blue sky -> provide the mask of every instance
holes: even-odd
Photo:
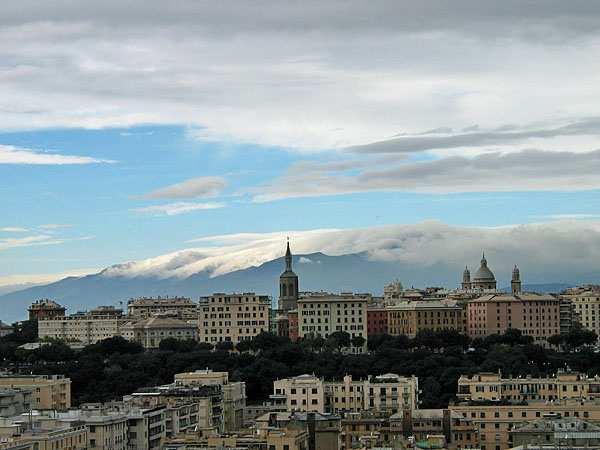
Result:
[[[364,229],[383,225],[414,224],[432,220],[458,227],[493,227],[534,223],[577,221],[595,225],[600,217],[600,85],[599,81],[600,7],[589,4],[503,2],[501,14],[487,2],[463,1],[448,5],[432,2],[303,2],[302,6],[264,0],[255,5],[233,2],[179,2],[162,15],[160,2],[146,1],[141,9],[108,0],[92,8],[62,0],[48,6],[26,0],[6,8],[0,21],[0,171],[0,285],[50,279],[52,274],[76,274],[126,261],[143,259],[194,246],[198,237],[228,234],[306,231],[325,228]],[[217,183],[211,191],[200,192],[198,186]]]

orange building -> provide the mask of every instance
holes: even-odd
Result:
[[[28,308],[29,316],[29,320],[35,320],[52,319],[60,317],[64,317],[66,309],[55,301],[48,299],[40,299],[31,304],[32,305]]]
[[[380,307],[367,307],[367,336],[382,334],[388,334],[388,326],[387,311],[384,307],[378,306]]]
[[[481,296],[468,302],[468,333],[470,337],[475,338],[504,333],[508,329],[518,329],[525,335],[532,336],[537,343],[544,343],[548,337],[560,333],[560,300],[550,295],[530,293],[508,294],[499,293]]]

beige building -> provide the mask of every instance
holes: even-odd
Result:
[[[370,297],[348,293],[335,294],[323,293],[312,293],[302,295],[297,302],[298,308],[298,337],[302,338],[309,335],[326,338],[335,332],[346,332],[352,337],[363,337],[365,345],[358,348],[351,347],[352,351],[361,352],[366,348],[367,336],[367,306]]]
[[[106,450],[127,450],[127,415],[119,412],[105,412],[101,410],[71,410],[63,413],[59,413],[57,418],[62,421],[70,421],[84,423],[87,429],[87,448],[91,449]]]
[[[250,340],[260,333],[269,331],[269,312],[271,304],[268,296],[258,295],[254,293],[232,294],[215,293],[211,296],[201,298],[199,304],[198,328],[200,342],[215,344],[219,342],[228,341],[234,344],[244,340]]]
[[[167,436],[166,429],[166,407],[162,405],[152,408],[145,409],[139,408],[131,408],[127,413],[127,450],[160,450]]]
[[[388,333],[391,335],[404,335],[413,338],[417,335],[419,331],[429,330],[433,331],[450,330],[463,331],[463,309],[454,303],[443,302],[435,300],[429,301],[414,301],[401,303],[387,308],[388,318]]]
[[[321,413],[339,413],[358,412],[366,410],[379,413],[392,414],[396,413],[404,408],[416,408],[418,404],[418,379],[415,377],[405,378],[392,373],[378,376],[372,376],[365,380],[355,380],[350,376],[345,376],[343,380],[337,381],[325,381],[313,375],[303,375],[292,378],[278,380],[274,380],[274,393],[271,397],[272,402],[283,407],[288,411],[315,411]]]
[[[590,290],[561,295],[563,299],[571,301],[575,313],[581,326],[589,330],[593,331],[600,336],[600,290]]]
[[[523,401],[538,400],[553,401],[567,399],[579,399],[585,401],[589,400],[600,399],[600,376],[590,377],[584,374],[568,372],[558,372],[554,377],[535,378],[530,376],[514,378],[502,378],[499,373],[481,373],[470,376],[461,376],[458,381],[458,387],[457,398],[468,401]]]
[[[600,404],[597,400],[583,402],[578,399],[568,399],[555,401],[539,400],[513,403],[507,402],[466,402],[449,406],[450,410],[472,420],[478,431],[479,449],[484,450],[506,450],[512,447],[512,443],[510,439],[510,431],[519,426],[550,416],[559,415],[564,418],[579,418],[596,424],[600,423]]]
[[[175,374],[174,381],[175,386],[183,386],[187,387],[216,385],[221,387],[223,398],[224,429],[227,431],[239,430],[243,428],[244,420],[244,410],[246,406],[246,388],[244,382],[233,382],[229,380],[229,376],[227,372],[215,372],[208,370],[199,370],[192,372],[188,372]]]
[[[139,343],[146,349],[158,348],[162,340],[172,338],[180,340],[198,340],[198,331],[194,322],[190,322],[174,317],[162,315],[154,315],[149,318],[138,321],[131,321],[122,326],[121,332],[123,337],[128,340]]]
[[[6,376],[0,376],[0,387],[5,388],[16,388],[31,390],[31,407],[35,409],[46,409],[65,410],[71,407],[71,380],[61,375],[10,375]]]
[[[121,328],[125,323],[121,310],[110,307],[100,307],[90,311],[73,314],[69,316],[61,317],[40,319],[38,322],[38,334],[40,339],[51,338],[84,345],[94,344],[102,340],[121,335]]]
[[[2,387],[0,390],[0,417],[8,417],[13,416],[27,412],[31,409],[32,399],[32,389],[24,388],[10,388]]]
[[[87,450],[87,428],[82,422],[72,421],[62,421],[46,416],[32,415],[31,417],[27,416],[0,419],[0,450]]]
[[[198,308],[196,303],[189,298],[183,297],[160,297],[143,297],[129,300],[127,304],[127,312],[130,317],[136,320],[147,319],[153,315],[160,314],[174,315],[182,319],[197,319],[198,315]]]
[[[548,337],[560,333],[560,299],[546,294],[525,293],[521,294],[498,294],[485,295],[469,301],[468,306],[468,335],[473,338],[488,336],[494,334],[501,334],[510,329],[518,329],[525,335],[533,337],[536,343],[545,344]]]

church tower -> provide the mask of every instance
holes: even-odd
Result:
[[[515,264],[512,274],[511,284],[511,288],[512,294],[517,294],[521,293],[521,285],[520,272],[517,266]]]
[[[467,266],[466,266],[464,271],[463,273],[462,284],[462,288],[463,290],[467,290],[471,289],[470,271],[469,270]]]
[[[297,308],[298,293],[298,276],[292,271],[292,254],[290,248],[289,241],[288,239],[285,257],[285,270],[281,275],[279,280],[280,290],[279,302],[278,304],[279,310],[286,311],[286,312]]]

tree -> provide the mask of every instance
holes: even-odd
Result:
[[[365,343],[365,339],[362,336],[358,335],[351,338],[351,342],[352,346],[357,348],[361,348],[363,347]]]
[[[351,338],[350,334],[344,331],[337,331],[330,334],[326,340],[326,346],[329,348],[338,350],[338,351],[344,348],[350,347],[351,343]]]
[[[232,351],[234,348],[234,346],[232,342],[230,341],[221,341],[216,344],[215,349],[221,351]]]
[[[197,342],[191,339],[182,340],[175,338],[167,338],[160,341],[159,345],[159,349],[163,351],[170,351],[183,353],[193,351],[197,346]]]
[[[253,345],[251,341],[249,340],[245,340],[238,342],[236,345],[236,349],[240,352],[245,352],[251,350],[253,347]]]

